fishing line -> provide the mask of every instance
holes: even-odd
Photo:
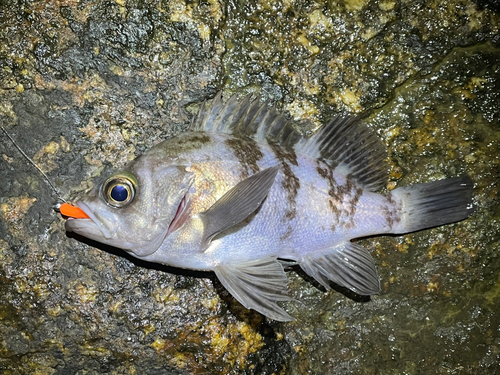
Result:
[[[66,203],[66,201],[61,195],[59,191],[52,183],[46,174],[22,149],[10,135],[3,126],[0,126],[1,129],[10,140],[13,144],[18,150],[29,162],[31,164],[40,172],[52,189],[56,194],[59,200],[60,200]],[[59,204],[52,207],[57,211],[58,211],[58,206],[60,206]]]

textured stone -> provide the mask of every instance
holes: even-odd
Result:
[[[398,237],[375,237],[361,241],[373,253],[382,281],[382,294],[368,300],[341,289],[325,293],[299,269],[289,271],[291,295],[299,301],[286,304],[287,311],[298,318],[296,322],[278,324],[242,307],[224,290],[213,274],[181,270],[136,261],[119,250],[65,235],[63,220],[52,209],[58,198],[37,170],[25,159],[2,132],[0,142],[0,367],[7,374],[131,373],[146,374],[339,374],[494,373],[500,364],[499,202],[500,140],[500,19],[494,1],[381,1],[307,2],[298,1],[200,2],[142,0],[26,1],[0,3],[0,121],[6,130],[47,175],[65,199],[73,199],[96,183],[98,176],[127,162],[159,141],[184,129],[200,102],[221,90],[226,94],[256,92],[287,112],[308,132],[339,112],[362,113],[387,146],[391,168],[388,189],[467,173],[475,182],[476,213],[465,222]]]

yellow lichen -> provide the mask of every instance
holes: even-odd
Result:
[[[349,11],[357,11],[362,10],[365,5],[366,5],[368,0],[346,0],[345,2],[346,10]]]
[[[17,119],[17,116],[13,110],[13,106],[12,103],[8,102],[5,100],[1,101],[0,102],[0,115],[7,117],[8,117],[14,120]]]
[[[333,22],[331,17],[328,17],[324,15],[321,9],[317,9],[315,10],[309,14],[309,21],[310,27],[312,32],[318,31],[319,32],[329,31],[331,30],[333,26]]]
[[[154,348],[157,351],[162,351],[166,346],[166,340],[164,340],[159,337],[157,337],[154,342],[149,345]]]
[[[62,309],[60,305],[56,305],[55,307],[49,308],[47,310],[48,314],[53,317],[56,317],[60,315],[63,310]]]
[[[187,358],[185,354],[180,352],[176,352],[174,357],[172,361],[175,366],[179,368],[185,368],[187,364]]]
[[[448,297],[448,298],[452,296],[452,295],[448,290],[447,292],[446,290],[441,293],[446,297]]]
[[[307,351],[306,346],[304,345],[296,345],[292,348],[294,349],[296,353],[306,353]]]
[[[0,205],[0,211],[2,215],[3,220],[10,225],[12,234],[20,234],[23,230],[22,220],[36,200],[36,198],[30,198],[26,196],[22,196],[20,197],[15,197],[9,198]]]
[[[13,163],[14,159],[13,158],[8,156],[4,154],[2,154],[2,157],[6,162],[10,164]]]
[[[249,345],[248,349],[250,353],[254,352],[264,345],[262,336],[246,323],[240,322],[238,325],[239,331]]]
[[[318,46],[314,45],[306,38],[304,34],[299,34],[297,38],[297,39],[299,42],[301,44],[313,54],[317,54],[320,50]]]
[[[366,29],[365,29],[362,34],[361,36],[363,39],[363,40],[367,41],[371,39],[378,34],[379,31],[375,28],[370,27]]]
[[[9,255],[7,251],[9,248],[9,243],[5,241],[2,239],[0,239],[0,260],[3,264],[7,264],[7,259],[11,260],[10,259],[10,253]]]
[[[88,303],[93,302],[95,301],[99,293],[99,292],[95,286],[91,285],[92,286],[85,285],[80,283],[74,287],[76,294],[80,300],[80,302],[84,304]]]
[[[207,41],[210,40],[211,30],[211,28],[207,25],[203,23],[199,23],[197,28],[200,36],[202,39]]]
[[[402,243],[398,243],[396,244],[396,248],[398,252],[407,253],[409,248],[413,243],[410,237],[406,235],[402,238],[404,238],[404,242]]]
[[[84,158],[87,163],[91,165],[94,165],[100,167],[102,166],[102,161],[98,159],[95,159],[91,156],[93,155],[86,155]]]
[[[396,3],[393,1],[383,1],[378,4],[380,9],[384,11],[389,11],[394,9]]]
[[[120,299],[116,301],[112,304],[109,305],[111,306],[107,309],[111,312],[117,312],[123,303],[123,302],[120,297]]]
[[[121,130],[122,135],[124,139],[124,140],[128,142],[132,140],[136,137],[138,136],[138,135],[137,131],[133,129],[124,128],[122,129]]]
[[[347,322],[345,318],[342,318],[336,322],[337,328],[339,330],[344,330],[346,328]]]
[[[439,283],[437,282],[432,282],[432,281],[427,284],[427,291],[430,292],[437,292],[439,288]]]
[[[490,304],[494,306],[498,306],[498,300],[500,296],[500,273],[499,273],[496,280],[489,290],[488,291],[484,293],[484,297],[488,302]]]
[[[31,271],[29,271],[17,277],[14,285],[18,293],[23,293],[27,291],[31,291],[31,286],[29,282],[30,279],[32,278],[33,274]]]
[[[60,145],[56,142],[52,141],[46,146],[38,152],[37,153],[34,159],[38,158],[39,159],[45,155],[43,154],[55,154],[59,149]]]
[[[211,310],[215,310],[219,304],[220,303],[220,299],[217,297],[215,298],[203,299],[202,302],[203,306]]]
[[[209,41],[210,39],[212,28],[201,20],[194,17],[193,12],[193,6],[186,4],[186,2],[181,0],[175,0],[170,2],[170,12],[171,10],[170,20],[174,22],[183,22],[197,29],[200,36],[204,41]],[[220,3],[216,0],[208,0],[209,8],[209,13],[214,23],[218,23],[222,20],[224,13]]]
[[[417,148],[417,153],[422,153],[426,151],[431,145],[436,143],[436,138],[434,134],[435,129],[422,128],[416,128],[409,131],[408,139],[409,143],[415,145]]]
[[[483,89],[485,83],[487,83],[487,79],[480,77],[471,77],[470,80],[466,86],[466,88],[472,91],[473,90],[478,90]]]
[[[87,342],[81,347],[83,352],[89,355],[98,357],[102,357],[109,356],[110,352],[110,348],[102,346],[99,346],[93,345]]]
[[[466,163],[471,164],[473,164],[477,162],[477,158],[472,154],[469,154],[465,156],[465,159]]]
[[[246,364],[246,359],[248,355],[255,352],[264,345],[262,336],[257,332],[253,326],[245,322],[231,323],[223,323],[217,319],[213,319],[205,324],[198,322],[180,327],[174,340],[167,340],[158,336],[151,345],[157,352],[166,353],[171,359],[171,364],[178,366],[187,366],[198,361],[197,357],[192,352],[186,351],[187,352],[179,351],[179,347],[189,343],[188,346],[197,345],[208,342],[211,344],[204,353],[203,358],[207,361],[216,362],[222,359],[225,364],[225,369],[228,370],[232,368],[236,365],[241,368],[245,368]]]
[[[70,146],[65,137],[61,136],[60,137],[60,142],[59,144],[61,148],[64,152],[69,152],[70,150]]]
[[[222,354],[227,352],[228,346],[229,346],[231,342],[230,338],[226,335],[222,334],[221,334],[220,330],[219,332],[214,332],[214,333],[211,340],[211,344],[213,351],[217,354],[222,355]]]
[[[476,4],[475,4],[471,2],[471,3],[467,5],[465,13],[467,17],[469,22],[468,25],[471,30],[476,31],[480,29],[484,24],[485,15],[484,11],[479,11],[477,8]]]
[[[62,135],[59,142],[52,141],[34,154],[33,160],[43,171],[47,173],[58,168],[58,166],[55,160],[55,156],[62,148],[62,151],[67,152],[70,150],[70,145]]]
[[[43,298],[49,296],[51,293],[49,289],[48,288],[47,284],[42,282],[39,282],[33,286],[33,291],[39,296]]]
[[[294,101],[286,106],[286,108],[292,116],[296,121],[303,120],[307,119],[313,122],[317,122],[316,117],[318,113],[317,107],[311,102],[307,100],[303,100],[295,99]]]
[[[120,76],[124,76],[126,75],[126,71],[123,68],[123,67],[116,65],[115,66],[114,64],[110,66],[110,69],[115,75]]]
[[[106,90],[107,86],[104,80],[97,74],[92,74],[89,78],[83,81],[77,79],[73,79],[61,82],[61,88],[69,93],[73,95],[72,100],[74,104],[80,107],[84,106],[86,102],[92,103],[99,99],[102,99],[104,95],[104,90]]]
[[[173,22],[185,22],[192,21],[193,17],[192,11],[192,7],[187,5],[184,1],[180,0],[175,0],[170,2],[170,7],[171,13],[170,20]]]
[[[159,302],[164,303],[168,301],[169,302],[175,302],[179,300],[179,296],[175,293],[173,287],[168,287],[164,288],[160,287],[156,287],[154,292],[153,294],[156,301]]]
[[[155,331],[156,329],[154,325],[152,324],[146,324],[144,327],[144,332],[145,336],[146,336]]]
[[[360,105],[359,100],[360,99],[358,93],[351,89],[346,89],[340,93],[340,97],[343,103],[348,107],[355,112],[358,112],[362,110],[362,106]]]

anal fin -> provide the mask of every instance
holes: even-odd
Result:
[[[264,258],[245,262],[222,264],[217,265],[214,270],[221,283],[243,306],[249,309],[253,309],[270,318],[279,321],[291,321],[295,319],[290,316],[275,302],[293,300],[287,294],[287,287],[288,279],[281,264],[273,257]]]
[[[347,288],[361,295],[371,295],[380,293],[380,285],[378,276],[373,259],[367,250],[360,245],[350,242],[346,242],[338,245],[326,251],[309,253],[300,260],[300,266],[305,272],[315,279],[328,290],[330,289],[329,280],[339,285]]]

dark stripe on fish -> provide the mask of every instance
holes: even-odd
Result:
[[[296,206],[296,199],[300,186],[300,182],[293,172],[290,165],[298,166],[297,157],[293,149],[287,150],[274,143],[269,144],[277,159],[281,162],[282,170],[284,174],[284,178],[282,182],[282,186],[287,193],[288,203],[288,207],[283,220],[285,221],[294,219],[297,213]]]
[[[353,220],[356,212],[358,202],[363,193],[363,189],[356,186],[355,181],[348,177],[344,185],[339,185],[335,180],[333,176],[333,171],[329,166],[317,160],[317,169],[318,175],[327,181],[329,186],[329,190],[328,193],[331,198],[329,200],[329,205],[330,209],[335,216],[336,224],[348,228],[356,227]],[[336,225],[332,225],[332,232],[336,229]]]
[[[257,163],[264,155],[261,151],[258,143],[253,140],[249,138],[244,140],[239,138],[230,138],[225,141],[225,144],[232,149],[235,156],[236,156],[243,168],[242,175],[242,179],[247,179],[250,175],[250,171],[254,174],[260,171],[260,169]]]
[[[394,224],[398,224],[401,220],[399,215],[398,212],[396,203],[392,196],[392,194],[388,193],[390,194],[384,194],[384,195],[387,199],[387,204],[382,207],[383,214],[389,228],[389,232],[393,228]]]
[[[191,151],[201,149],[205,145],[213,141],[208,134],[194,132],[196,133],[183,133],[175,138],[176,142],[165,142],[164,145],[163,151],[166,155],[165,156],[173,157],[177,156],[182,153],[187,153]]]

